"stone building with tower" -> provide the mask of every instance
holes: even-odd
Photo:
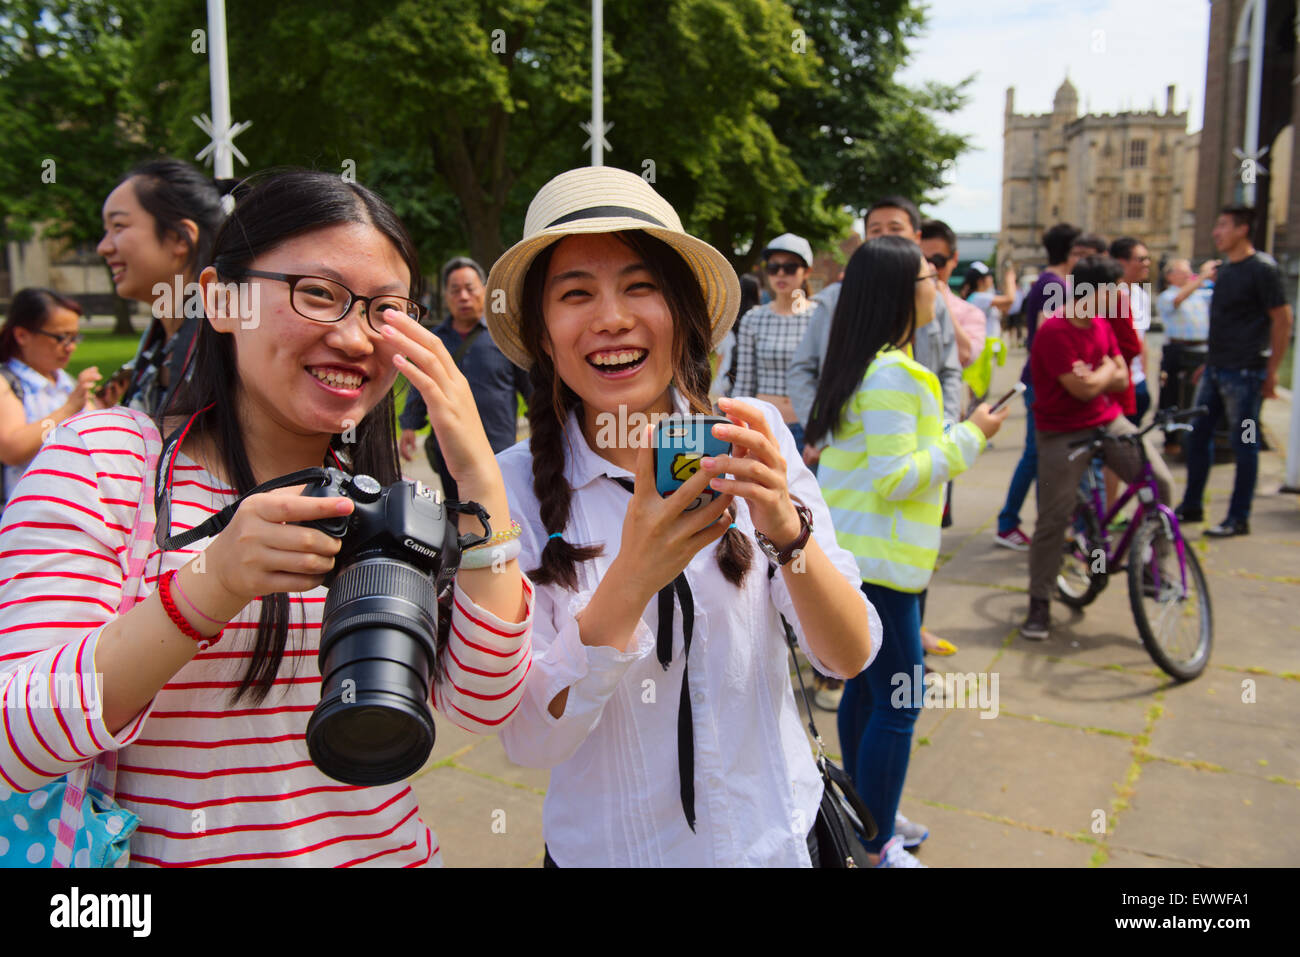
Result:
[[[998,238],[999,262],[1008,257],[1019,266],[1042,264],[1041,235],[1052,224],[1065,221],[1109,239],[1128,234],[1144,241],[1156,262],[1162,255],[1191,255],[1198,135],[1187,133],[1187,113],[1174,111],[1175,87],[1167,87],[1164,109],[1079,116],[1078,93],[1067,77],[1056,92],[1051,113],[1024,115],[1014,112],[1014,88],[1007,89],[1004,123],[1001,227]]]

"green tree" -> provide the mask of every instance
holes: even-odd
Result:
[[[30,240],[38,226],[52,240],[74,245],[94,241],[102,233],[100,210],[105,197],[142,149],[145,129],[127,81],[135,61],[131,38],[142,26],[141,4],[135,0],[7,0],[0,8],[0,141],[6,145],[0,153],[0,232],[6,240]],[[119,299],[116,307],[119,331],[130,332],[128,304]]]
[[[232,115],[254,125],[236,141],[257,169],[293,163],[348,173],[387,196],[408,224],[428,267],[450,253],[467,251],[486,265],[520,235],[527,202],[553,174],[588,162],[580,124],[590,116],[590,0],[517,0],[513,3],[398,0],[378,7],[365,0],[343,0],[323,6],[308,0],[227,0]],[[606,162],[643,174],[677,207],[686,225],[747,268],[771,234],[791,229],[820,244],[842,237],[852,216],[882,192],[901,192],[921,199],[941,185],[943,169],[963,149],[960,138],[940,131],[936,118],[961,104],[961,87],[906,88],[892,80],[923,20],[919,10],[903,0],[872,3],[765,0],[666,0],[654,7],[608,2],[605,12],[605,116],[614,122]],[[148,130],[155,151],[191,156],[207,143],[192,117],[208,110],[207,55],[195,38],[207,27],[204,0],[153,0],[135,46],[122,45],[132,96],[115,107],[121,129]],[[109,0],[79,6],[107,9]]]
[[[826,202],[851,208],[860,216],[874,200],[890,194],[905,195],[920,204],[933,201],[932,192],[942,187],[945,172],[967,147],[961,135],[942,131],[937,120],[962,108],[970,78],[954,86],[930,82],[915,90],[893,79],[909,59],[908,43],[918,36],[924,25],[924,10],[909,0],[806,2],[791,3],[795,17],[805,31],[808,48],[822,58],[822,81],[812,95],[785,95],[771,122],[782,143],[807,143],[810,147],[795,154],[809,181],[827,185]]]

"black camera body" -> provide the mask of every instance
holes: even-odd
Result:
[[[350,475],[336,468],[325,468],[326,479],[305,489],[302,495],[314,497],[346,497],[354,502],[354,510],[347,515],[304,523],[342,541],[342,547],[336,558],[334,570],[326,577],[324,584],[329,588],[340,572],[364,554],[377,553],[394,560],[405,562],[436,579],[442,568],[449,566],[453,575],[459,561],[460,549],[456,522],[449,519],[449,510],[439,494],[422,483],[402,480],[384,488],[368,474]]]
[[[324,468],[324,477],[303,490],[310,497],[350,497],[355,507],[349,515],[303,523],[341,540],[342,546],[324,583],[329,589],[321,625],[318,661],[322,678],[321,702],[312,713],[305,736],[312,762],[329,777],[354,785],[393,784],[418,770],[432,751],[435,729],[428,701],[437,674],[438,594],[457,572],[461,550],[486,541],[491,534],[487,513],[473,503],[449,503],[422,483],[403,480],[383,488],[375,478]],[[485,536],[458,535],[456,511],[475,511],[484,525]]]

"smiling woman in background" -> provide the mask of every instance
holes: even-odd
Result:
[[[214,236],[223,219],[221,196],[235,185],[233,181],[215,181],[188,163],[170,158],[147,161],[131,170],[105,200],[102,212],[105,233],[96,250],[109,266],[117,295],[149,305],[152,316],[142,336],[122,402],[151,415],[163,408],[180,379],[193,348],[203,310],[186,307],[186,288],[193,289],[201,267],[208,264]]]
[[[95,366],[82,371],[75,380],[65,370],[81,337],[78,327],[82,310],[79,304],[48,289],[26,288],[14,296],[0,336],[0,432],[0,460],[5,464],[0,484],[1,506],[53,427],[83,410],[102,407],[90,391],[101,376]]]

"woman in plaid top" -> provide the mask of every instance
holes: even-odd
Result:
[[[736,371],[733,396],[754,396],[777,406],[795,438],[798,449],[802,453],[804,441],[803,428],[788,396],[786,384],[786,371],[807,328],[815,305],[803,294],[803,286],[810,271],[812,252],[807,240],[792,234],[783,234],[772,241],[764,251],[768,279],[773,291],[773,301],[750,309],[741,320],[736,346]]]

